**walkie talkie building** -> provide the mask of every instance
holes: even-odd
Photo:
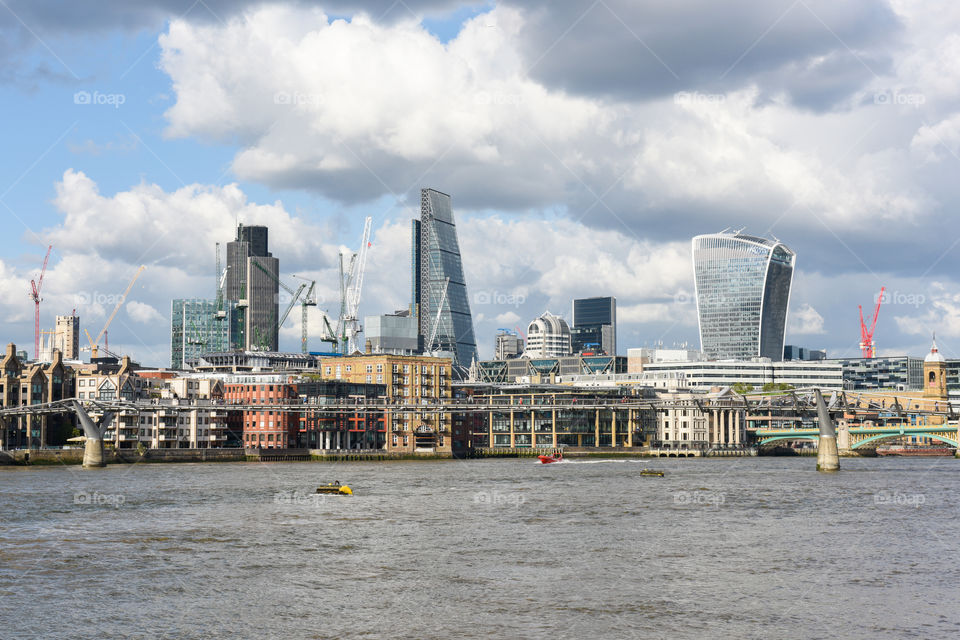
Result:
[[[433,189],[421,189],[421,218],[413,221],[412,236],[412,283],[413,311],[418,319],[422,351],[452,356],[455,366],[469,367],[478,354],[450,196]]]
[[[766,357],[776,361],[782,360],[788,307],[796,253],[778,241],[738,233],[721,232],[693,237],[692,248],[701,347],[707,358],[721,360],[745,360],[755,357]]]

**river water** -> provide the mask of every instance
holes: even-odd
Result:
[[[377,463],[281,463],[141,464],[86,471],[75,467],[0,469],[0,638],[711,638],[956,638],[960,632],[960,461],[951,459],[844,459],[839,474],[817,474],[813,458],[743,458],[718,460],[574,461],[544,466],[527,459]],[[318,496],[310,492],[327,480],[339,480],[355,489],[352,497]],[[644,466],[664,469],[664,479],[637,475]]]

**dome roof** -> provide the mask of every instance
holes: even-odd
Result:
[[[945,362],[944,357],[939,352],[934,338],[930,353],[925,357],[924,362],[927,363],[941,363]]]

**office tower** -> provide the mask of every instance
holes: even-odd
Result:
[[[231,332],[231,348],[236,349],[264,351],[278,351],[279,290],[279,261],[268,251],[268,228],[264,226],[243,226],[241,223],[238,227],[236,240],[227,244],[227,277],[225,285],[225,299],[237,303],[237,330]]]
[[[691,240],[701,347],[707,358],[717,360],[745,360],[760,356],[779,362],[783,357],[786,320],[796,253],[778,241],[734,232],[725,232],[698,236]]]
[[[580,353],[587,351],[600,351],[607,355],[616,355],[616,299],[612,297],[593,297],[573,300],[571,336],[573,352]]]
[[[571,354],[571,334],[569,326],[564,319],[547,311],[528,325],[526,348],[524,355],[530,358],[554,358]]]
[[[508,330],[499,330],[496,336],[494,355],[494,360],[503,360],[520,356],[523,352],[524,346],[524,341],[516,332]]]
[[[217,305],[216,300],[198,299],[174,299],[171,304],[171,368],[178,369],[184,368],[188,361],[206,353],[228,351],[231,343],[231,330],[234,325],[234,316],[236,312],[236,302],[224,301],[225,318],[219,320],[216,315]]]
[[[63,316],[56,316],[56,323],[54,341],[54,348],[59,349],[64,360],[79,360],[79,317],[75,315]]]
[[[446,355],[452,358],[455,368],[466,369],[477,356],[477,348],[450,196],[433,189],[421,189],[421,220],[414,220],[412,226],[412,310],[417,319],[422,351]]]
[[[377,316],[365,316],[364,321],[364,331],[368,352],[401,355],[412,355],[418,353],[419,348],[417,319],[410,314],[409,310],[402,310],[392,314],[385,314]]]

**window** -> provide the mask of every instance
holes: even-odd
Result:
[[[377,364],[377,371],[378,373],[382,373],[383,371],[383,364]],[[396,365],[395,368],[396,370]]]
[[[365,379],[368,384],[372,383],[372,375],[367,375]],[[380,377],[382,377],[381,375]],[[368,368],[369,370],[369,367]]]
[[[366,365],[366,372],[368,373],[372,373],[373,371],[373,365],[368,365],[370,364]],[[382,368],[382,365],[378,365],[378,366]]]
[[[403,373],[407,374],[407,372],[408,374],[410,369],[409,365],[403,365]]]

